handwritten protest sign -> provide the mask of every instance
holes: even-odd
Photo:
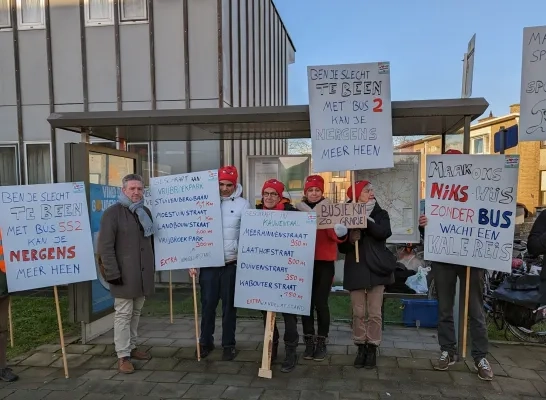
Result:
[[[546,69],[546,26],[540,27],[530,27],[524,28],[523,37],[522,70],[520,104],[519,141],[539,141],[546,140],[546,77],[545,73]]]
[[[390,66],[388,62],[319,66],[308,66],[309,107],[312,144],[313,168],[314,172],[385,168],[393,167],[393,152],[390,77]]]
[[[0,226],[3,236],[4,258],[6,262],[6,272],[9,291],[14,292],[93,280],[97,278],[90,228],[86,194],[84,184],[80,182],[18,186],[7,186],[0,188]]]
[[[320,204],[316,206],[314,210],[317,215],[317,221],[318,229],[326,229],[333,228],[337,224],[344,224],[348,229],[361,228],[366,228],[366,224],[367,220],[366,215],[366,203],[337,203],[335,204]]]
[[[430,155],[427,158],[427,194],[425,206],[428,223],[425,230],[425,259],[430,260],[507,272],[511,272],[512,251],[514,235],[519,156],[514,155]]]
[[[235,307],[305,315],[310,315],[310,306],[312,285],[316,230],[316,213],[251,210],[246,210],[241,222],[238,256],[237,276],[235,290]]]
[[[221,210],[217,170],[152,178],[150,184],[150,194],[155,230],[155,240],[154,238],[156,269],[160,271],[205,267],[224,266],[224,260]]]

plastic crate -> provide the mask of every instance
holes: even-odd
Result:
[[[403,322],[405,326],[412,327],[419,327],[436,328],[438,324],[438,304],[437,300],[413,299],[402,299],[403,315]]]

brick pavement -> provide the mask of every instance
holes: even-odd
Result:
[[[106,400],[183,399],[282,400],[395,399],[443,399],[532,400],[546,397],[546,348],[515,345],[492,345],[490,358],[496,375],[494,382],[483,382],[478,379],[469,362],[456,363],[448,372],[433,371],[438,354],[435,332],[430,330],[393,327],[386,328],[377,368],[373,370],[358,370],[352,367],[355,352],[348,325],[333,324],[329,346],[330,356],[322,362],[300,360],[299,365],[291,374],[281,374],[278,363],[273,365],[273,380],[257,378],[261,355],[262,321],[242,320],[238,322],[238,356],[234,362],[220,362],[221,350],[216,350],[205,360],[198,362],[194,359],[195,342],[193,320],[180,318],[171,325],[166,318],[142,318],[139,340],[141,347],[151,352],[153,358],[146,362],[136,362],[137,372],[131,375],[117,374],[111,331],[87,345],[71,344],[67,346],[70,379],[64,379],[59,345],[45,345],[24,356],[9,361],[21,378],[17,383],[0,383],[0,399]]]

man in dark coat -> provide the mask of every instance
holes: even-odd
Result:
[[[134,367],[130,359],[145,360],[150,358],[148,354],[137,350],[136,345],[138,325],[145,297],[154,294],[154,277],[155,271],[153,245],[153,224],[150,210],[144,206],[144,200],[143,196],[144,186],[142,176],[131,174],[124,177],[122,181],[123,187],[118,202],[107,209],[102,216],[98,241],[98,251],[104,271],[105,279],[110,285],[110,292],[114,299],[114,338],[115,348],[118,358],[118,368],[120,373],[134,373]]]
[[[394,283],[394,271],[396,267],[396,258],[386,247],[386,240],[392,235],[389,215],[387,211],[382,209],[375,199],[373,188],[369,181],[355,181],[355,196],[357,202],[366,204],[367,227],[363,229],[349,229],[348,240],[338,245],[339,251],[345,255],[343,288],[349,291],[350,295],[353,315],[353,333],[354,343],[359,348],[353,365],[357,368],[372,368],[376,367],[377,350],[382,338],[382,313],[383,295],[385,286]],[[353,202],[352,185],[347,191],[347,197]],[[356,246],[357,242],[359,251],[359,262],[356,261]]]

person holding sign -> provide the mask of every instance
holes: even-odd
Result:
[[[394,283],[394,272],[396,268],[396,258],[386,247],[386,241],[392,234],[389,214],[379,206],[375,198],[373,188],[369,181],[364,180],[355,182],[355,191],[356,201],[366,204],[367,227],[363,229],[349,229],[348,240],[338,245],[339,251],[345,255],[343,288],[350,292],[353,317],[353,329],[354,343],[359,348],[353,365],[357,368],[372,368],[376,367],[377,350],[382,338],[382,313],[383,295],[385,286]],[[347,196],[352,203],[353,199],[352,185],[347,191]],[[358,244],[359,256],[359,262],[356,261],[356,255],[355,244]]]
[[[285,188],[284,184],[276,179],[270,179],[263,184],[262,191],[262,202],[256,206],[256,209],[263,210],[293,211],[297,211],[287,198],[282,197]],[[295,367],[297,363],[297,348],[299,340],[299,334],[297,328],[297,315],[291,314],[283,313],[283,317],[285,325],[284,339],[285,349],[285,359],[281,366],[281,372],[291,372]],[[271,361],[275,360],[278,352],[279,336],[278,328],[275,323],[274,329],[272,350],[271,355]],[[262,312],[264,319],[264,327],[266,324],[266,312]]]
[[[9,324],[9,307],[10,299],[7,282],[6,271],[6,263],[4,259],[4,253],[2,239],[2,233],[0,230],[0,380],[7,382],[12,382],[18,380],[18,376],[14,374],[11,369],[7,367],[7,343]]]
[[[432,272],[437,292],[438,306],[438,337],[441,353],[438,363],[434,368],[443,372],[456,362],[455,358],[457,346],[453,313],[457,281],[457,276],[462,281],[466,280],[466,266],[437,262],[432,262]],[[470,321],[469,325],[472,344],[471,354],[480,380],[492,381],[494,375],[486,356],[488,352],[489,343],[484,310],[484,300],[483,295],[485,270],[478,268],[470,268],[469,311]],[[423,236],[428,220],[424,214],[419,217],[419,228]],[[444,154],[463,154],[458,150],[450,149]]]
[[[330,319],[330,314],[328,300],[335,272],[334,262],[337,258],[337,245],[345,240],[339,238],[347,236],[348,229],[344,225],[336,224],[333,229],[323,229],[317,230],[315,249],[315,257],[312,288],[311,307],[311,316],[302,316],[302,321],[305,345],[306,345],[303,358],[308,360],[323,361],[327,355],[326,341],[329,333]],[[307,177],[304,186],[304,196],[301,202],[297,204],[297,209],[306,212],[311,212],[317,206],[321,204],[330,204],[330,201],[323,196],[324,188],[324,179],[318,174]],[[315,338],[314,315],[315,309],[317,314],[317,335]]]
[[[222,224],[225,265],[221,267],[215,267],[201,268],[199,278],[202,315],[201,320],[201,330],[199,343],[201,359],[207,357],[214,348],[214,338],[216,311],[219,301],[222,300],[222,333],[223,361],[232,361],[236,355],[235,345],[236,315],[237,311],[234,305],[235,285],[240,224],[244,210],[251,208],[249,202],[241,196],[243,189],[241,185],[237,183],[238,172],[235,166],[226,166],[219,169],[218,175],[221,204]],[[188,273],[193,277],[197,275],[197,269],[191,268]]]
[[[114,340],[115,348],[118,358],[118,369],[120,373],[130,374],[134,372],[134,367],[130,359],[145,360],[150,358],[149,354],[137,350],[136,345],[138,325],[145,298],[153,294],[155,290],[154,276],[155,272],[153,242],[153,229],[152,216],[150,210],[144,206],[144,188],[143,179],[140,175],[130,174],[122,179],[122,190],[117,203],[106,209],[101,219],[98,243],[98,251],[101,261],[101,268],[106,280],[110,285],[110,292],[114,299]]]

